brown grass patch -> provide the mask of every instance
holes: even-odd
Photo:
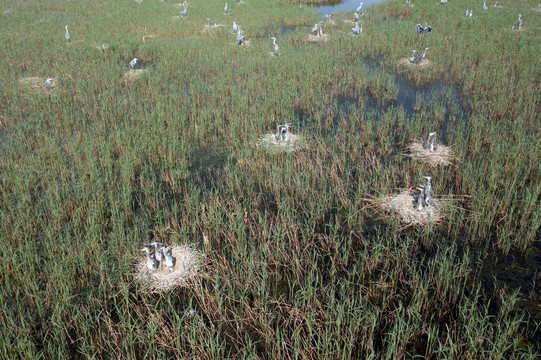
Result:
[[[162,262],[156,271],[149,270],[146,266],[146,255],[141,257],[140,261],[136,264],[136,279],[142,283],[144,291],[152,293],[166,291],[175,287],[186,287],[199,275],[205,260],[205,255],[190,245],[172,246],[172,256],[176,258],[176,263],[173,268],[169,268]]]

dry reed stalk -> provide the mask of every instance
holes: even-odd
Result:
[[[434,151],[426,150],[423,148],[421,139],[409,144],[407,148],[408,152],[404,155],[429,164],[433,166],[449,166],[454,159],[451,148],[441,144],[438,144],[438,149]]]
[[[144,291],[151,293],[166,291],[178,286],[184,287],[189,285],[190,281],[194,280],[199,274],[205,259],[205,255],[190,245],[172,246],[172,256],[176,258],[176,263],[174,267],[169,268],[162,262],[156,271],[149,270],[146,266],[146,257],[142,257],[136,266],[136,277],[143,285]]]
[[[259,139],[259,145],[276,152],[288,152],[290,153],[295,152],[301,149],[305,146],[304,138],[298,135],[290,134],[290,137],[288,141],[277,141],[275,134],[267,134]]]

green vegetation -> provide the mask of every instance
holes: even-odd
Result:
[[[159,0],[47,1],[19,0],[13,2],[13,13],[0,13],[2,60],[0,64],[0,224],[3,240],[0,244],[0,358],[262,358],[365,359],[430,358],[501,359],[534,358],[540,345],[539,247],[541,218],[540,149],[541,17],[526,0],[506,1],[503,7],[482,12],[480,1],[471,20],[463,17],[471,1],[417,1],[412,8],[394,0],[370,8],[362,18],[363,35],[350,37],[352,25],[333,15],[335,25],[323,27],[330,41],[316,44],[305,43],[307,29],[319,20],[313,9],[283,0],[246,0],[242,6],[230,1],[233,15],[223,15],[224,0],[189,1],[187,19],[174,19],[180,8]],[[136,250],[154,236],[172,244],[193,244],[207,255],[206,274],[189,288],[178,288],[162,294],[145,294],[134,279],[135,264],[142,256]],[[426,171],[432,174],[435,194],[462,199],[442,227],[403,229],[397,219],[379,219],[366,200],[417,185]],[[411,140],[424,136],[430,130],[438,131],[459,160],[454,166],[433,168],[402,155]],[[257,147],[258,138],[288,121],[293,132],[309,139],[309,147],[300,152],[272,154]],[[422,68],[401,66],[398,61],[427,46],[430,65]],[[26,77],[55,78],[54,89],[33,88],[20,82]],[[232,19],[242,26],[251,46],[239,49],[231,32]],[[128,81],[124,76],[133,57],[141,59],[147,69],[137,78]],[[403,86],[420,91],[408,110],[401,100]],[[434,33],[420,36],[412,30],[417,22],[431,24]],[[205,32],[206,16],[225,26]],[[281,55],[273,58],[271,36],[276,36]],[[497,269],[499,262],[507,264],[505,277],[493,277]],[[525,30],[510,31],[520,12]],[[64,24],[69,26],[72,45],[64,40]],[[143,35],[160,36],[143,43]],[[110,45],[105,51],[96,49],[103,43]],[[185,315],[193,307],[195,317]]]

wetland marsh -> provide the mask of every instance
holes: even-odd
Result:
[[[309,6],[310,1],[254,0],[230,1],[231,14],[224,14],[224,1],[188,0],[186,17],[179,18],[179,5],[168,0],[119,1],[16,0],[0,11],[3,57],[0,67],[0,223],[3,239],[0,245],[0,358],[51,359],[117,358],[374,359],[534,359],[539,358],[541,313],[541,165],[541,92],[541,16],[527,0],[507,1],[484,12],[480,1],[470,19],[463,16],[471,1],[418,1],[389,0],[364,6],[363,33],[351,36],[353,13],[359,2],[346,1],[337,7]],[[156,293],[146,292],[135,277],[141,246],[155,239],[175,246],[190,245],[205,255],[201,273],[187,285]],[[452,202],[442,223],[405,227],[397,216],[381,214],[370,205],[375,200],[413,188],[430,172],[435,195]],[[450,166],[432,166],[403,155],[409,143],[437,130],[441,142],[452,149],[456,160]],[[259,139],[286,122],[307,145],[294,152],[271,152],[258,146]],[[402,60],[427,47],[428,65],[404,65]],[[308,43],[307,34],[315,23],[321,23],[328,40]],[[241,24],[250,47],[238,47],[230,25]],[[137,56],[144,72],[127,78],[128,62]],[[417,34],[415,24],[430,23],[433,33]],[[524,25],[520,31],[511,30],[520,12]],[[280,49],[278,56],[270,56],[273,35]],[[54,78],[54,89],[40,86],[47,78]],[[223,26],[205,28],[208,18]],[[70,43],[64,39],[64,25],[69,25]]]

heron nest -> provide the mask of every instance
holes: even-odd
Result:
[[[274,133],[272,134],[267,134],[259,139],[259,145],[265,148],[275,152],[285,152],[292,153],[297,151],[301,149],[306,145],[303,137],[299,135],[295,135],[290,133],[290,137],[288,141],[278,141]]]
[[[146,266],[146,256],[142,256],[136,267],[137,278],[141,283],[145,291],[153,293],[166,291],[178,286],[185,287],[199,275],[205,260],[205,255],[190,245],[172,246],[172,256],[176,258],[175,266],[171,268],[166,267],[165,263],[161,262],[159,268],[155,271],[149,270]]]
[[[154,40],[159,38],[159,36],[157,35],[146,35],[142,37],[142,40],[144,43],[149,40]]]
[[[146,70],[147,69],[130,69],[129,71],[124,74],[124,79],[128,81],[134,80],[141,76]]]
[[[438,144],[438,149],[434,151],[426,150],[423,148],[421,140],[418,140],[408,145],[407,149],[408,151],[405,155],[412,158],[422,162],[427,163],[433,166],[449,166],[454,159],[451,148],[441,144]]]
[[[431,224],[438,224],[442,222],[444,217],[443,205],[445,201],[440,199],[433,199],[433,205],[424,207],[422,211],[418,211],[415,206],[415,203],[418,191],[410,189],[406,189],[398,194],[385,196],[385,197],[375,200],[380,208],[386,212],[398,216],[401,222],[407,226],[421,226]]]
[[[419,63],[411,63],[409,60],[409,58],[404,58],[399,60],[399,64],[401,65],[415,67],[422,67],[427,65],[431,63],[430,62],[427,58],[421,60]]]
[[[324,42],[328,41],[328,34],[324,34],[320,36],[317,36],[312,34],[308,34],[307,37],[306,41],[310,43],[313,43]]]
[[[38,77],[24,77],[19,79],[19,82],[24,86],[26,86],[37,92],[51,93],[51,94],[55,92],[56,86],[56,80],[55,78],[51,78],[51,86],[49,87],[43,87],[42,84],[46,82],[47,79],[45,79]]]

